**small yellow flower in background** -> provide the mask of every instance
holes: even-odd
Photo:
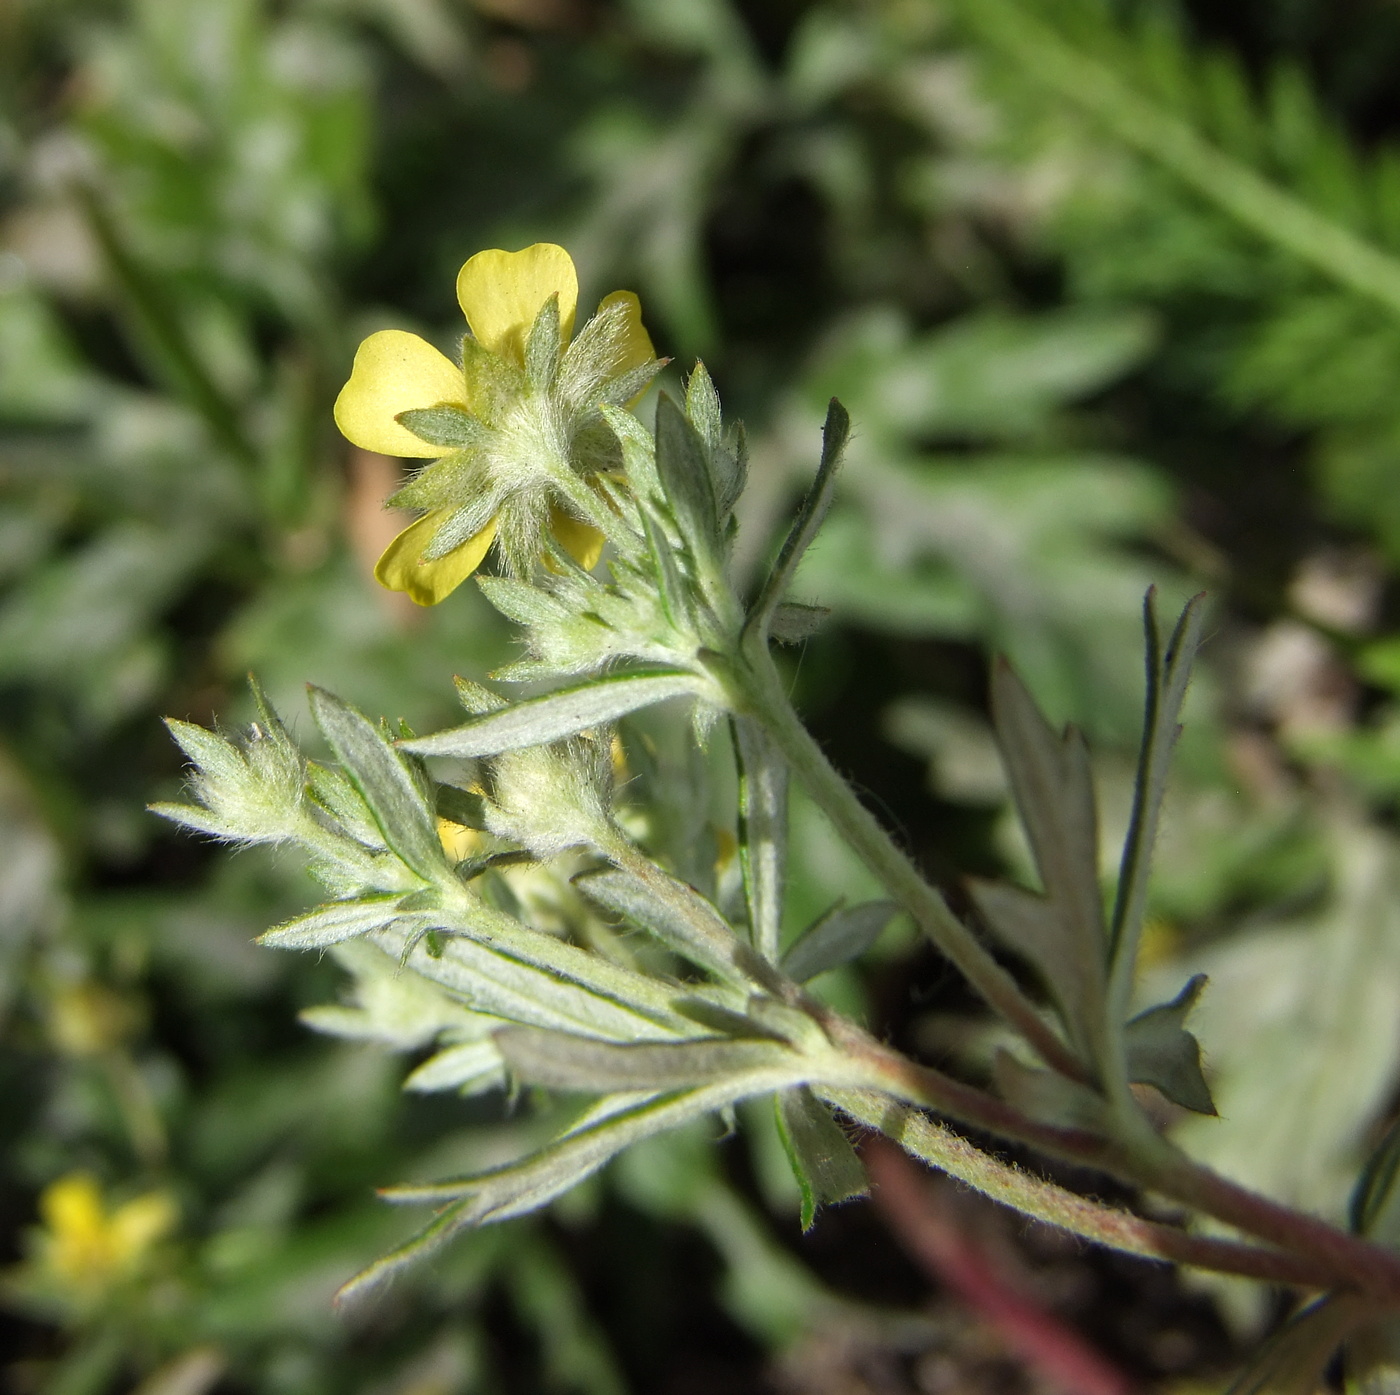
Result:
[[[54,992],[47,1005],[49,1034],[54,1044],[65,1055],[80,1057],[99,1055],[120,1046],[138,1026],[138,1014],[130,1003],[98,984],[83,982],[62,985]]]
[[[510,561],[535,518],[545,518],[559,543],[586,568],[597,563],[603,535],[552,499],[543,514],[538,470],[530,474],[530,453],[553,449],[564,455],[602,402],[615,402],[619,391],[633,398],[639,374],[643,383],[659,367],[634,294],[616,291],[601,302],[594,320],[573,340],[578,294],[577,272],[567,251],[553,244],[536,244],[519,252],[482,251],[464,263],[457,280],[458,300],[469,327],[461,368],[417,335],[397,330],[380,331],[363,341],[335,406],[336,425],[353,444],[382,454],[436,461],[394,499],[428,511],[393,540],[375,568],[378,581],[424,605],[437,604],[476,570],[495,540],[505,541]],[[558,384],[532,382],[527,352],[532,330],[553,301],[558,306]],[[528,510],[507,539],[497,539],[508,507],[527,494]]]
[[[51,1184],[40,1196],[39,1209],[43,1224],[34,1266],[48,1287],[59,1289],[69,1297],[90,1298],[108,1290],[114,1283],[140,1272],[155,1245],[173,1230],[179,1216],[173,1199],[167,1192],[150,1192],[108,1210],[97,1181],[87,1173],[72,1173]]]

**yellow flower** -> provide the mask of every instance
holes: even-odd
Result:
[[[476,475],[454,477],[488,481],[504,502],[511,494],[510,468],[533,439],[567,417],[563,430],[575,431],[597,404],[573,399],[538,404],[539,384],[529,383],[526,351],[532,329],[553,297],[557,297],[561,380],[565,378],[578,298],[577,272],[567,251],[553,244],[536,244],[519,252],[484,250],[467,261],[457,277],[457,297],[472,335],[463,344],[465,367],[459,367],[420,337],[397,329],[378,332],[360,344],[350,378],[335,404],[335,419],[342,433],[356,446],[389,455],[447,462],[447,458],[485,457]],[[375,567],[378,581],[424,605],[438,603],[475,571],[496,538],[502,512],[498,506],[483,526],[439,556],[430,555],[447,524],[470,514],[471,499],[454,496],[399,533]],[[600,302],[596,324],[604,320],[609,331],[588,347],[602,359],[602,373],[574,372],[569,379],[577,387],[625,381],[656,359],[634,294],[617,291]],[[602,549],[602,534],[555,502],[549,511],[549,525],[561,544],[587,568],[595,564]],[[404,414],[436,409],[448,409],[448,418],[472,437],[444,444],[425,439],[403,423]]]
[[[172,1230],[178,1217],[173,1199],[165,1192],[149,1192],[108,1211],[95,1178],[85,1173],[72,1173],[51,1184],[40,1196],[39,1209],[43,1222],[38,1259],[49,1280],[76,1296],[91,1296],[109,1288],[113,1282],[138,1272],[154,1246]]]

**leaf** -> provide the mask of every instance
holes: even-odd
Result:
[[[696,694],[701,684],[694,674],[677,671],[627,675],[597,680],[510,705],[458,727],[400,743],[400,748],[415,755],[469,757],[489,756],[555,742],[612,721],[633,711],[671,698]]]
[[[796,518],[776,561],[746,621],[745,634],[754,636],[764,644],[769,637],[774,613],[784,598],[799,564],[820,528],[834,496],[836,478],[850,432],[850,418],[844,407],[834,396],[829,402],[823,430],[823,446],[818,470],[811,487],[799,506]]]
[[[1009,664],[999,657],[992,668],[991,701],[994,726],[1015,799],[1054,917],[1022,918],[1017,926],[1027,945],[1037,943],[1037,965],[1063,959],[1073,965],[1073,984],[1059,971],[1050,979],[1073,992],[1063,1003],[1067,1027],[1081,1054],[1091,1057],[1103,1022],[1108,943],[1098,876],[1097,809],[1087,749],[1081,733],[1071,726],[1058,738]],[[998,908],[1009,912],[1013,902],[1003,895]]]
[[[811,1228],[818,1205],[834,1204],[868,1194],[869,1186],[863,1165],[846,1135],[823,1103],[805,1085],[778,1093],[775,1103],[779,1133],[802,1195],[801,1225],[804,1232]]]
[[[1146,692],[1143,729],[1129,830],[1124,844],[1110,932],[1114,1015],[1121,1020],[1135,974],[1137,948],[1146,907],[1151,858],[1172,755],[1180,731],[1179,720],[1204,622],[1204,595],[1197,595],[1186,605],[1164,650],[1155,607],[1155,589],[1150,588],[1145,596],[1143,616],[1146,636]]]
[[[297,950],[322,949],[390,925],[401,919],[419,919],[401,910],[402,896],[384,896],[328,904],[274,927],[258,937],[258,943],[270,947]]]
[[[873,945],[900,907],[895,902],[877,899],[850,908],[834,907],[810,926],[789,946],[781,961],[782,972],[800,984],[856,959]]]
[[[484,796],[449,784],[439,784],[435,792],[435,809],[438,816],[462,827],[479,831],[486,829]]]
[[[427,881],[435,881],[446,867],[434,820],[413,774],[390,744],[364,716],[325,690],[311,685],[309,692],[311,709],[318,726],[368,806],[387,844],[414,872]]]
[[[999,659],[992,674],[992,710],[994,726],[1011,782],[1013,795],[1048,896],[1062,907],[1082,941],[1081,946],[1102,961],[1105,942],[1102,902],[1098,878],[1098,835],[1096,802],[1083,734],[1071,726],[1058,738],[1009,664]]]
[[[1085,1028],[1102,1005],[1096,996],[1102,975],[1082,963],[1059,909],[1047,898],[1008,884],[969,878],[967,888],[975,906],[996,937],[1036,969],[1053,997],[1061,1018],[1070,1032],[1085,1038]]]
[[[523,1083],[602,1095],[616,1092],[672,1090],[719,1082],[744,1073],[766,1070],[801,1072],[801,1058],[787,1046],[771,1041],[743,1041],[715,1038],[663,1044],[616,1044],[565,1034],[510,1026],[496,1032],[493,1039],[512,1073]]]
[[[770,638],[779,644],[797,644],[815,635],[833,612],[827,607],[784,601],[775,608],[770,623]]]
[[[338,1292],[336,1303],[347,1303],[364,1297],[468,1227],[494,1223],[536,1210],[589,1176],[631,1144],[723,1108],[751,1094],[773,1088],[766,1076],[749,1076],[696,1090],[638,1101],[633,1097],[601,1102],[607,1108],[590,1112],[595,1121],[574,1129],[545,1148],[517,1162],[470,1176],[426,1186],[407,1186],[385,1189],[380,1195],[393,1203],[448,1204],[446,1209],[418,1235],[356,1276]]]
[[[630,873],[616,869],[605,869],[577,875],[572,882],[586,897],[652,934],[674,952],[694,963],[733,979],[748,979],[755,967],[753,952],[747,948],[719,913],[693,889],[657,869],[656,880],[664,889],[664,896]]]
[[[1370,1155],[1358,1178],[1349,1203],[1349,1224],[1355,1233],[1374,1237],[1385,1243],[1394,1245],[1399,1229],[1396,1203],[1400,1198],[1395,1184],[1400,1176],[1400,1119],[1396,1119],[1389,1127]]]
[[[669,395],[661,393],[658,400],[656,415],[656,470],[675,521],[690,550],[699,558],[715,558],[719,552],[720,540],[717,493],[704,447],[695,429]]]
[[[1096,1133],[1106,1133],[1108,1129],[1107,1105],[1096,1093],[1056,1072],[1028,1066],[1004,1050],[998,1050],[993,1061],[993,1076],[1004,1099],[1032,1119],[1060,1127],[1080,1129]]]
[[[436,957],[412,935],[394,926],[380,932],[374,941],[418,974],[452,993],[474,1011],[506,1021],[579,1034],[631,1040],[675,1039],[684,1020],[652,1006],[644,995],[630,1003],[623,995],[630,980],[635,978],[647,992],[664,998],[664,987],[600,960],[597,956],[521,926],[521,940],[543,941],[556,962],[543,967],[544,946],[535,962],[524,962],[524,949],[506,946],[505,953],[460,933],[445,942]]]
[[[1373,1308],[1364,1298],[1353,1294],[1330,1294],[1318,1299],[1293,1316],[1262,1345],[1244,1372],[1230,1385],[1227,1395],[1313,1395],[1318,1390],[1335,1351],[1352,1331],[1372,1315]]]
[[[469,412],[458,406],[444,404],[428,408],[407,410],[397,414],[395,420],[420,439],[435,446],[457,448],[468,447],[481,441],[486,434],[486,428]]]
[[[1195,1036],[1184,1028],[1184,1022],[1208,982],[1205,973],[1193,976],[1174,1000],[1149,1009],[1130,1020],[1124,1029],[1128,1079],[1133,1082],[1153,1085],[1175,1103],[1200,1114],[1216,1115],[1217,1111],[1202,1070],[1200,1045]]]
[[[467,1096],[479,1094],[503,1084],[505,1077],[504,1063],[500,1052],[492,1040],[480,1040],[450,1046],[436,1053],[416,1068],[404,1081],[404,1089],[416,1092],[430,1092],[452,1090]]]
[[[786,760],[756,722],[738,715],[730,722],[739,771],[739,843],[752,942],[756,950],[772,963],[778,959],[780,931],[783,916],[788,845],[788,792],[790,772]]]

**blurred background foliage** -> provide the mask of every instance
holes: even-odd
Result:
[[[841,500],[801,582],[833,619],[791,662],[792,680],[820,736],[939,880],[1022,864],[984,711],[988,655],[1009,652],[1044,705],[1093,737],[1109,847],[1125,822],[1140,688],[1139,605],[1150,582],[1171,601],[1208,586],[1215,616],[1162,842],[1145,994],[1211,972],[1199,1026],[1222,1119],[1175,1123],[1196,1152],[1243,1181],[1340,1218],[1354,1169],[1393,1111],[1400,1054],[1400,638],[1395,638],[1400,547],[1400,8],[1388,0],[1217,5],[1149,0],[0,0],[0,1217],[6,1254],[0,1341],[9,1389],[37,1394],[448,1395],[471,1391],[937,1391],[1032,1388],[936,1303],[866,1207],[832,1212],[804,1239],[771,1126],[716,1150],[701,1133],[648,1144],[546,1215],[474,1235],[352,1322],[330,1310],[333,1288],[401,1233],[372,1187],[512,1154],[537,1127],[500,1100],[401,1093],[426,1037],[404,1026],[411,988],[251,947],[251,937],[312,899],[301,871],[259,852],[227,856],[158,824],[143,807],[179,787],[179,758],[157,719],[245,720],[249,668],[305,732],[304,681],[418,726],[450,719],[453,672],[479,675],[509,655],[509,636],[471,588],[422,613],[370,582],[398,463],[345,449],[329,408],[364,332],[413,326],[451,348],[455,269],[479,247],[566,243],[592,292],[635,286],[661,352],[705,360],[755,445],[738,562],[753,575],[813,463],[824,399],[840,393],[858,426]],[[1155,1389],[1218,1377],[1271,1313],[1257,1298],[1031,1243],[1028,1258],[1047,1301]],[[826,991],[903,1046],[980,1069],[990,1042],[952,971],[894,927],[862,970],[830,976]],[[714,770],[663,758],[658,778],[677,867],[724,858]],[[867,889],[861,872],[810,808],[795,809],[794,923]]]

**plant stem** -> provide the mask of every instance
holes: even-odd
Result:
[[[1176,1227],[1155,1222],[1073,1193],[995,1158],[919,1111],[896,1104],[887,1097],[867,1090],[818,1090],[822,1097],[855,1120],[891,1138],[916,1157],[979,1192],[1041,1222],[1124,1253],[1257,1279],[1311,1288],[1325,1288],[1333,1278],[1297,1255],[1227,1240],[1192,1235]]]
[[[1097,1169],[1126,1183],[1154,1191],[1285,1250],[1309,1268],[1312,1286],[1358,1288],[1393,1303],[1400,1302],[1400,1255],[1332,1227],[1320,1219],[1293,1210],[1235,1184],[1189,1159],[1143,1121],[1142,1134],[1126,1143],[1030,1120],[1004,1101],[905,1058],[832,1013],[824,1023],[834,1042],[867,1065],[872,1088],[1008,1139],[1027,1144],[1049,1156]]]
[[[1087,1080],[1087,1070],[1049,1025],[1014,980],[953,913],[942,896],[925,879],[864,806],[803,725],[784,694],[768,653],[749,649],[749,660],[736,675],[746,690],[739,695],[744,707],[763,727],[790,764],[799,781],[888,892],[906,908],[929,938],[957,967],[988,1004],[1016,1028],[1050,1066],[1075,1080]]]

